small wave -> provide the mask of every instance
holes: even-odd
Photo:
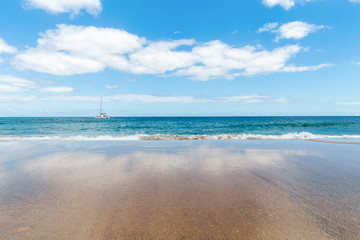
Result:
[[[233,127],[252,127],[273,128],[312,128],[333,127],[348,127],[356,124],[355,122],[337,123],[326,122],[316,123],[309,123],[295,122],[275,123],[267,123],[261,122],[257,123],[255,122],[249,123],[245,122],[243,123],[231,124],[228,126]]]
[[[292,133],[277,135],[252,134],[231,134],[209,135],[151,135],[144,135],[140,137],[140,140],[296,140],[319,139],[327,139],[356,138],[360,138],[360,135],[327,135],[313,134],[306,132],[302,132],[300,133]]]
[[[13,136],[0,137],[0,141],[3,140],[8,140],[23,141],[21,140],[30,141],[127,141],[142,140],[140,139],[139,139],[138,135],[118,136],[103,135],[94,137],[90,137],[78,135],[79,136],[66,136],[68,137],[60,136],[41,136],[33,137]]]
[[[0,137],[0,141],[7,141],[5,140],[14,141],[59,141],[138,141],[142,140],[146,141],[169,140],[298,140],[321,139],[347,139],[345,138],[353,139],[357,138],[360,139],[360,135],[328,135],[314,134],[306,132],[299,133],[290,133],[278,135],[252,134],[231,134],[209,135],[174,135],[160,134],[148,135],[140,134],[136,135],[118,136],[103,135],[91,137],[78,135],[79,136],[70,136],[66,137],[62,136],[45,136],[33,137],[11,136],[4,136]]]

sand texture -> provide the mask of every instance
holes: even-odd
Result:
[[[0,147],[3,153],[0,164],[0,239],[104,239],[291,239],[360,239],[360,149],[358,145],[340,145],[301,141],[261,141],[195,142],[158,142],[49,142],[16,142],[8,142]]]

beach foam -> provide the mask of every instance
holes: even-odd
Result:
[[[163,140],[299,140],[322,139],[360,139],[360,135],[329,135],[313,134],[306,132],[299,133],[290,133],[278,135],[252,134],[230,134],[208,135],[173,135],[161,134],[147,135],[143,134],[120,136],[101,135],[92,137],[79,135],[75,136],[45,136],[33,137],[11,136],[1,136],[0,141],[18,140],[19,141],[25,140],[28,141],[55,141],[60,140],[71,141],[133,141],[146,140],[150,141]]]

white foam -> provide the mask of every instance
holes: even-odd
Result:
[[[0,141],[56,141],[60,140],[69,141],[128,141],[151,140],[153,141],[158,140],[297,140],[320,139],[360,139],[360,135],[329,135],[313,134],[306,132],[302,132],[300,133],[290,133],[279,135],[251,134],[231,134],[209,135],[170,135],[162,134],[146,135],[142,134],[121,136],[116,136],[104,135],[93,137],[84,136],[80,135],[63,137],[65,136],[49,136],[31,137],[9,136],[1,136]]]
[[[148,135],[140,137],[140,140],[296,140],[319,139],[327,139],[356,138],[360,138],[360,135],[327,135],[313,134],[306,132],[299,133],[291,133],[279,135],[250,134],[231,134],[209,135]]]

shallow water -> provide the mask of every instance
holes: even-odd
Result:
[[[3,141],[0,147],[0,239],[360,239],[360,146],[300,141],[148,141],[127,142],[91,141],[54,141],[50,142],[32,141]]]

